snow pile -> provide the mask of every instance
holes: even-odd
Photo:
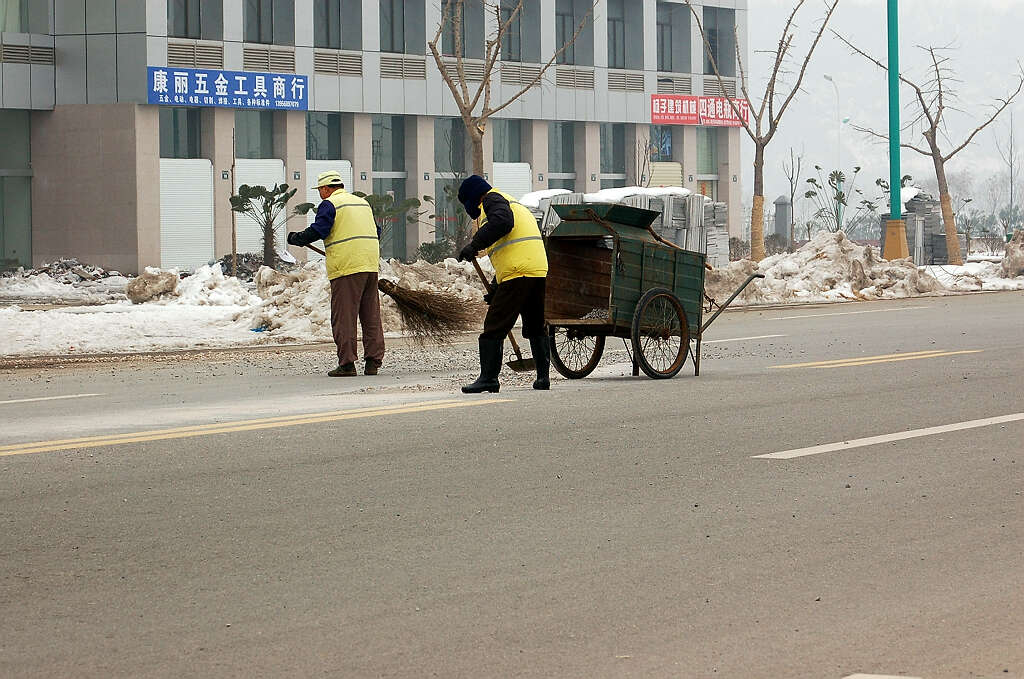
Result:
[[[525,194],[520,198],[518,202],[528,208],[539,209],[541,201],[558,195],[564,195],[573,193],[566,189],[548,189],[546,190],[540,190]]]
[[[1002,272],[1005,277],[1014,277],[1024,275],[1024,228],[1017,231],[1008,243],[1006,244],[1004,256],[1002,263]]]
[[[123,299],[128,279],[116,271],[107,271],[99,267],[80,263],[77,259],[62,259],[33,269],[20,268],[16,271],[0,274],[0,299],[25,303],[32,302],[94,304]]]
[[[618,203],[628,197],[636,195],[644,195],[657,197],[669,195],[681,197],[691,195],[691,190],[680,187],[647,187],[633,186],[608,189],[603,189],[597,192],[583,194],[584,202],[592,203]]]
[[[852,242],[842,233],[820,232],[796,252],[771,256],[757,264],[748,259],[730,263],[727,267],[707,272],[705,282],[706,294],[722,303],[754,272],[765,274],[765,279],[755,279],[732,304],[774,304],[795,302],[861,300],[906,297],[939,293],[945,289],[929,272],[921,271],[908,259],[886,261],[878,257],[871,246],[860,246]]]
[[[1011,290],[1024,289],[1024,275],[1014,278],[1003,278],[1003,270],[1000,264],[986,261],[980,262],[970,262],[962,266],[944,265],[931,265],[920,268],[933,276],[943,285],[946,290],[958,292]]]
[[[192,274],[178,282],[175,298],[162,301],[173,304],[207,306],[252,306],[261,303],[261,299],[244,288],[238,278],[225,276],[219,264],[197,268]]]
[[[332,341],[330,321],[330,288],[323,261],[307,264],[297,271],[285,273],[263,267],[255,275],[258,295],[264,300],[261,304],[238,315],[238,320],[247,322],[250,328],[266,328],[268,336],[278,340],[301,341]],[[450,258],[437,265],[423,261],[407,264],[394,260],[380,262],[380,278],[390,280],[402,287],[414,290],[440,291],[456,295],[468,301],[480,302],[484,288],[470,262],[461,263]],[[385,332],[394,335],[403,331],[400,315],[392,299],[380,292],[382,322]],[[486,258],[480,263],[488,276],[493,275],[493,269]]]
[[[135,304],[145,303],[166,294],[175,294],[180,276],[176,271],[167,271],[153,267],[146,267],[143,273],[130,281],[127,286],[126,292],[130,301]]]
[[[0,308],[0,356],[73,355],[100,353],[126,353],[236,346],[258,343],[260,334],[251,332],[248,325],[234,321],[241,308],[233,307],[143,304],[136,305],[123,301],[116,304],[55,309],[44,311],[27,311],[16,306]]]

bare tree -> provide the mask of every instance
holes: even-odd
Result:
[[[801,177],[803,153],[796,155],[794,150],[791,146],[789,165],[783,160],[783,171],[788,181],[790,189],[789,193],[791,210],[790,218],[789,246],[791,252],[794,246],[796,211],[796,197],[799,189]]]
[[[515,5],[503,7],[501,2],[484,3],[485,11],[492,11],[498,28],[486,38],[481,71],[471,77],[467,72],[463,46],[465,42],[465,25],[463,21],[467,0],[441,0],[442,15],[433,39],[427,43],[436,65],[458,108],[472,147],[472,163],[474,173],[482,175],[484,171],[483,142],[488,119],[511,104],[544,80],[547,71],[576,40],[592,17],[593,4],[579,23],[572,36],[554,52],[531,79],[505,101],[495,104],[492,100],[492,79],[502,51],[502,44],[511,27],[521,19],[524,0],[518,0]],[[446,30],[453,39],[454,64],[445,61],[439,43]]]
[[[1009,195],[1009,202],[1007,213],[1011,219],[1015,218],[1017,214],[1017,210],[1015,204],[1015,187],[1018,169],[1021,163],[1021,155],[1015,143],[1014,122],[1013,112],[1011,109],[1010,114],[1009,132],[1006,149],[1004,149],[997,135],[995,140],[997,149],[1005,165],[1007,166],[1009,175],[1008,189]],[[1012,231],[1012,224],[1009,225]]]
[[[738,39],[734,41],[739,72],[739,83],[743,99],[749,107],[751,120],[747,120],[734,99],[728,98],[731,109],[754,144],[753,203],[751,218],[751,257],[755,262],[765,258],[763,222],[764,208],[764,172],[765,150],[777,131],[782,118],[800,88],[809,62],[840,0],[825,0],[826,13],[814,34],[814,39],[800,63],[795,81],[790,87],[782,82],[788,74],[796,28],[795,17],[807,0],[799,0],[786,21],[776,48],[770,51],[773,63],[760,104],[756,106],[750,98]],[[690,0],[685,0],[701,33],[705,50],[722,91],[725,92],[725,84],[700,16]],[[788,93],[776,93],[778,88],[787,89]]]
[[[911,131],[919,130],[926,142],[926,149],[909,142],[900,145],[928,157],[932,160],[939,191],[941,210],[944,223],[949,264],[959,265],[963,263],[959,243],[955,218],[946,175],[946,163],[966,147],[1008,107],[1024,87],[1024,74],[1019,65],[1016,85],[1007,96],[995,99],[990,116],[978,126],[960,143],[950,142],[944,117],[947,110],[959,110],[953,105],[956,100],[956,95],[949,85],[956,81],[949,65],[950,57],[944,55],[949,47],[919,46],[928,56],[930,61],[929,74],[921,86],[900,73],[899,80],[914,91],[916,105],[921,111],[903,128]],[[833,31],[853,52],[869,60],[884,71],[888,71],[887,65],[863,51]],[[857,130],[881,139],[888,140],[888,136],[860,126],[854,126]],[[943,148],[948,143],[953,149],[944,153]]]

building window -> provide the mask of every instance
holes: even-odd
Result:
[[[306,156],[307,160],[338,160],[342,158],[341,151],[341,113],[313,112],[307,112],[306,129],[307,133]]]
[[[404,117],[389,115],[373,115],[372,120],[372,171],[377,172],[405,172],[405,140]]]
[[[274,121],[273,111],[235,110],[235,141],[237,158],[257,159],[274,157],[273,133]]]
[[[169,0],[167,6],[168,37],[214,40],[223,40],[223,15],[222,0]]]
[[[390,258],[405,259],[407,239],[406,232],[407,214],[397,214],[386,217],[380,217],[381,237],[380,244],[381,256],[386,259]],[[372,193],[378,196],[389,196],[393,201],[392,205],[398,205],[406,199],[406,178],[378,178],[374,177],[372,184]]]
[[[382,52],[404,53],[406,51],[405,32],[404,0],[380,0],[380,48]]]
[[[671,162],[673,159],[672,136],[672,127],[667,125],[652,125],[650,129],[650,160],[653,162]]]
[[[434,207],[434,239],[436,243],[449,239],[454,241],[458,240],[460,223],[464,225],[468,220],[463,207],[457,200],[457,195],[461,180],[456,178],[439,178],[435,180]]]
[[[201,133],[199,109],[175,107],[160,107],[159,115],[160,157],[165,158],[199,158]]]
[[[30,144],[31,132],[30,112],[26,110],[0,109],[0,270],[12,269],[21,266],[32,266],[31,245],[31,152]]]
[[[0,0],[0,32],[29,32],[28,4],[30,0]]]
[[[458,25],[458,35],[461,41],[459,56],[466,57],[466,13],[469,9],[464,2],[458,2],[458,0],[442,0],[442,16],[446,20],[442,32],[442,54],[448,56],[456,56],[456,25]]]
[[[555,50],[559,49],[571,40],[576,30],[576,23],[574,11],[574,0],[556,0],[556,10],[555,25],[556,35]],[[567,46],[564,52],[557,57],[556,61],[560,64],[575,64],[575,44]]]
[[[244,41],[252,43],[287,45],[294,45],[294,0],[245,0],[244,9]]]
[[[526,7],[526,2],[513,19],[513,13],[519,3],[513,0],[502,0],[500,10],[500,20],[503,24],[511,19],[507,29],[502,38],[501,51],[501,60],[516,62],[522,61],[522,17]]]
[[[717,175],[719,171],[718,164],[718,128],[701,126],[696,129],[697,173],[701,175]]]
[[[467,151],[468,147],[466,131],[463,121],[459,118],[436,118],[434,122],[435,173],[446,173],[463,174],[467,172]]]
[[[704,26],[711,55],[713,56],[719,72],[723,77],[735,77],[735,10],[715,7],[705,6],[703,14],[704,18]],[[704,74],[714,75],[715,71],[708,53],[709,49],[705,48],[704,53]]]
[[[574,122],[551,122],[548,126],[549,143],[548,148],[548,165],[549,173],[575,173],[574,142]]]
[[[626,173],[625,162],[625,124],[619,123],[602,123],[600,127],[601,165],[601,173],[610,174],[622,174]]]
[[[341,49],[342,41],[341,0],[314,0],[314,46],[320,48]]]
[[[608,0],[607,8],[608,16],[608,68],[626,69],[626,25],[624,5],[624,0]]]
[[[522,124],[520,120],[494,119],[492,123],[493,139],[493,161],[507,163],[522,162]]]
[[[656,25],[658,70],[664,72],[689,72],[690,66],[690,9],[685,5],[676,3],[658,2],[656,12]]]

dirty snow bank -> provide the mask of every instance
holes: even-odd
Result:
[[[722,303],[753,272],[763,273],[766,278],[754,280],[732,304],[773,304],[803,302],[883,299],[937,294],[944,291],[943,286],[928,271],[921,271],[908,259],[890,261],[882,260],[871,246],[859,246],[840,233],[820,232],[796,252],[776,255],[755,263],[748,259],[732,262],[726,267],[706,272],[706,294]]]
[[[81,263],[76,259],[67,258],[54,261],[33,269],[20,268],[16,271],[0,274],[0,300],[27,303],[99,304],[105,302],[123,300],[128,279],[116,271],[106,271],[100,267]]]
[[[264,267],[257,272],[255,279],[258,294],[263,300],[259,305],[240,314],[238,319],[247,323],[253,328],[265,328],[267,337],[279,341],[331,341],[330,312],[330,292],[324,262],[308,263],[298,271],[285,273]],[[470,263],[449,258],[436,266],[421,260],[411,264],[404,264],[396,260],[380,261],[380,278],[390,280],[407,289],[446,292],[471,302],[482,302],[483,286]],[[404,331],[397,308],[390,297],[379,292],[384,332],[393,336]],[[481,265],[487,275],[494,275],[488,259],[482,259]]]

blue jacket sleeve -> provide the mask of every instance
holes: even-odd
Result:
[[[336,214],[336,210],[332,202],[328,200],[323,200],[319,205],[317,209],[317,215],[310,227],[319,234],[321,239],[326,239],[330,233],[333,227]]]

